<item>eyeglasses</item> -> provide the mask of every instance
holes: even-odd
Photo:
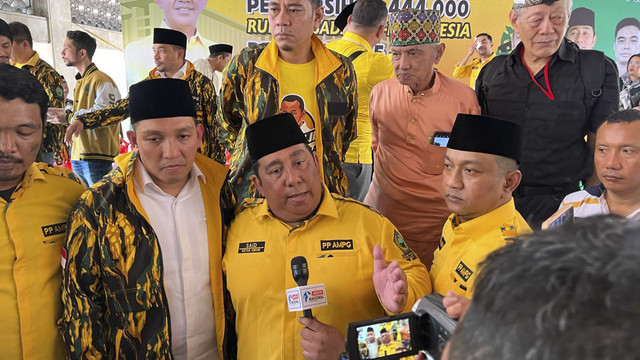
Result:
[[[640,66],[640,62],[631,62],[627,64],[630,66]]]

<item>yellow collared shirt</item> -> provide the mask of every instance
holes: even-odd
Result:
[[[294,228],[274,217],[264,199],[245,200],[245,209],[239,213],[229,229],[226,249],[222,264],[227,277],[227,283],[236,313],[236,330],[238,337],[238,359],[303,359],[300,334],[302,326],[297,320],[303,312],[288,312],[285,290],[296,286],[291,272],[290,261],[297,256],[305,256],[308,262],[309,274],[308,284],[325,284],[328,305],[314,308],[313,315],[320,321],[336,328],[344,335],[347,323],[384,316],[386,311],[378,299],[373,283],[373,247],[378,244],[382,247],[387,264],[396,259],[407,276],[408,297],[404,312],[409,311],[417,299],[431,292],[431,286],[426,268],[407,245],[391,222],[375,211],[354,200],[330,193],[325,185],[323,199],[315,215]]]
[[[451,214],[444,225],[439,247],[434,251],[434,258],[430,273],[434,291],[443,295],[450,290],[470,299],[473,293],[475,280],[477,276],[479,263],[483,261],[488,254],[505,245],[510,240],[520,235],[531,233],[531,229],[515,208],[513,198],[510,201],[488,213],[460,224],[457,214]]]
[[[471,63],[471,64],[460,66],[457,63],[453,73],[453,77],[458,78],[462,78],[469,77],[469,86],[473,89],[475,89],[476,80],[483,66],[490,62],[496,55],[495,52],[484,62],[479,58],[474,58]]]
[[[65,355],[64,345],[56,324],[61,315],[61,251],[66,231],[67,221],[72,208],[83,192],[85,188],[73,174],[65,169],[40,163],[33,164],[28,168],[22,181],[13,192],[9,203],[0,197],[0,206],[4,210],[0,219],[0,307],[2,311],[2,326],[0,326],[0,346],[3,359],[64,359]]]

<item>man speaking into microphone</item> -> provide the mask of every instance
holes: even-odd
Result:
[[[428,271],[389,220],[363,204],[331,193],[321,180],[317,159],[307,145],[305,137],[291,114],[284,113],[256,122],[246,129],[248,150],[253,162],[253,182],[265,199],[246,199],[229,230],[223,266],[236,315],[236,325],[238,359],[337,359],[344,350],[344,335],[348,323],[408,311],[417,299],[432,291]],[[299,266],[291,260],[299,256],[305,256],[308,275],[307,285],[325,284],[327,305],[313,309],[313,318],[302,317],[302,312],[288,312],[286,290],[297,286],[291,266]]]

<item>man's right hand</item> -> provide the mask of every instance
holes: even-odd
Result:
[[[473,54],[477,49],[478,39],[475,39],[472,43],[470,47],[467,55],[469,56],[473,55]]]
[[[80,121],[75,121],[69,125],[66,131],[64,139],[66,145],[70,147],[73,141],[72,137],[74,136],[77,137],[83,129],[84,128],[84,124]]]

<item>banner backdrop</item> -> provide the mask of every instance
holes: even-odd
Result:
[[[143,79],[155,65],[151,48],[153,27],[170,27],[196,25],[197,34],[191,38],[188,46],[187,57],[190,61],[207,56],[209,44],[226,43],[234,46],[234,55],[243,47],[253,43],[267,42],[271,39],[267,18],[268,0],[196,0],[188,1],[166,0],[121,0],[122,23],[127,71],[127,81],[129,85]],[[466,53],[477,33],[485,32],[492,35],[495,50],[498,54],[509,53],[512,48],[513,31],[508,15],[514,0],[386,0],[390,13],[405,8],[432,8],[440,11],[442,18],[441,38],[446,45],[446,51],[437,69],[450,76],[456,64]],[[573,7],[585,7],[594,11],[597,41],[594,48],[605,52],[607,56],[615,59],[614,47],[616,26],[621,19],[640,14],[640,0],[573,0]],[[353,0],[324,0],[325,18],[316,33],[323,41],[327,42],[340,38],[342,33],[334,26],[334,18]],[[376,50],[386,52],[388,39],[384,38],[382,44],[377,45]]]

